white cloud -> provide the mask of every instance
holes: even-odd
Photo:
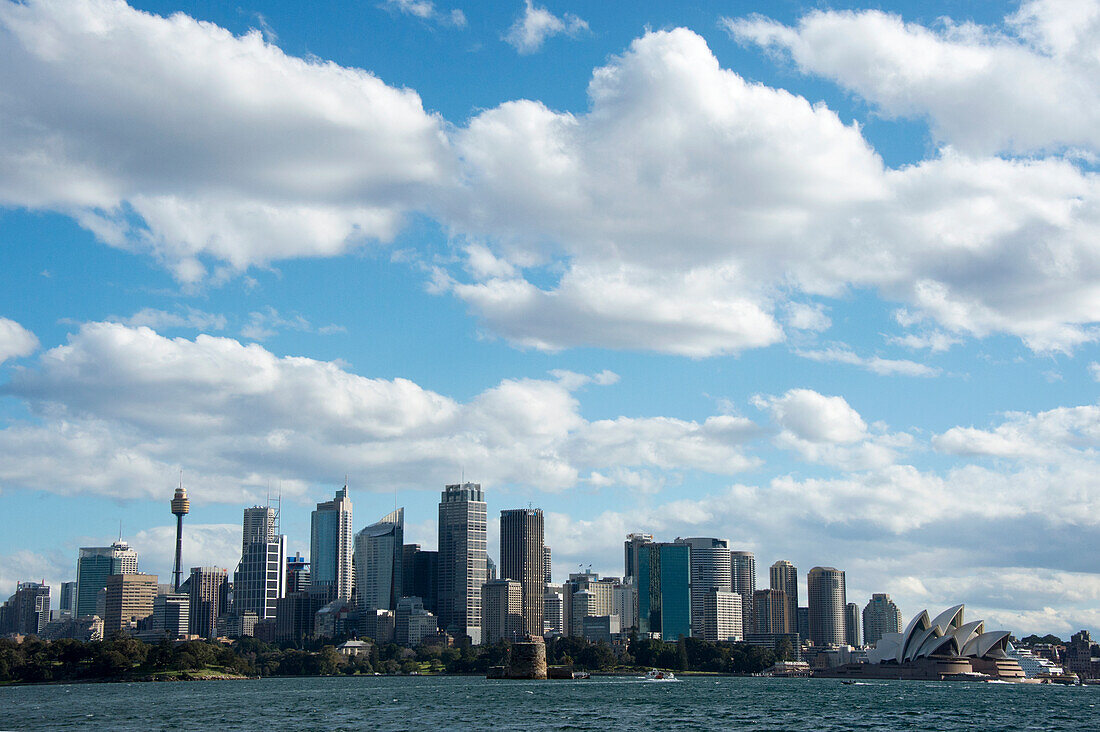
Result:
[[[227,320],[224,315],[208,313],[188,306],[172,312],[151,308],[144,308],[133,315],[125,318],[113,317],[108,319],[133,327],[145,326],[157,330],[180,328],[204,331],[223,330],[227,327]]]
[[[887,336],[887,342],[915,350],[927,349],[934,353],[947,351],[952,346],[961,343],[961,339],[950,335],[940,330],[933,330],[920,333],[909,333],[899,336]]]
[[[385,0],[380,7],[408,15],[427,21],[433,21],[443,25],[449,25],[458,28],[464,28],[468,22],[462,10],[456,8],[448,12],[439,11],[431,0]]]
[[[789,430],[797,437],[814,442],[849,443],[863,439],[867,433],[867,425],[859,414],[841,396],[826,396],[809,389],[791,389],[781,397],[757,396],[752,400],[756,407],[770,411],[773,420],[783,428]]]
[[[255,31],[238,38],[221,28],[178,14],[165,18],[137,11],[116,0],[37,0],[27,3],[0,2],[0,125],[0,202],[68,212],[107,243],[153,254],[185,282],[203,278],[206,258],[224,262],[237,270],[287,257],[336,255],[368,239],[389,240],[396,232],[403,212],[448,177],[452,164],[439,120],[424,111],[416,92],[389,87],[367,72],[287,56]]]
[[[567,13],[560,17],[556,16],[544,7],[536,6],[532,0],[525,0],[524,12],[513,24],[504,39],[521,54],[531,54],[540,50],[547,39],[557,35],[565,35],[575,37],[589,28],[587,22],[575,15]]]
[[[929,377],[938,375],[941,370],[908,360],[886,359],[878,356],[866,357],[859,355],[843,344],[822,349],[796,350],[797,355],[818,362],[847,364],[859,367],[880,375],[900,375],[918,377]]]
[[[9,359],[27,356],[37,350],[39,343],[35,335],[13,320],[0,317],[0,364]]]
[[[220,503],[255,500],[267,486],[280,481],[285,497],[304,496],[308,485],[344,471],[369,476],[376,485],[417,487],[449,479],[461,465],[489,483],[526,485],[552,491],[571,487],[593,471],[621,476],[625,484],[643,470],[735,473],[757,465],[743,450],[757,430],[748,419],[715,415],[700,422],[662,417],[585,420],[573,391],[585,384],[610,385],[618,376],[607,371],[588,376],[558,371],[553,380],[508,379],[462,404],[405,380],[364,379],[337,364],[298,357],[277,357],[260,346],[208,335],[168,339],[147,328],[131,328],[115,323],[86,324],[64,345],[41,354],[35,368],[20,370],[1,392],[27,400],[42,423],[18,422],[0,431],[0,487],[37,487],[64,493],[89,492],[121,497],[159,495],[183,464],[195,496]],[[44,487],[40,475],[52,476]]]
[[[736,39],[788,54],[802,71],[826,77],[868,100],[885,115],[901,117],[928,115],[937,138],[972,153],[985,154],[1003,151],[1022,153],[1069,148],[1100,150],[1100,91],[1094,81],[1100,74],[1100,59],[1094,51],[1100,42],[1100,3],[1095,0],[1028,0],[998,28],[942,20],[938,30],[903,21],[901,17],[875,10],[809,12],[792,28],[756,15],[746,19],[723,19],[723,24]]]
[[[996,457],[1042,463],[1059,463],[1069,460],[1082,460],[1095,461],[1100,447],[1100,406],[1086,405],[1074,407],[1061,407],[1033,414],[1022,412],[1009,412],[1002,423],[988,430],[971,427],[954,427],[932,438],[932,445],[941,452],[957,455]]]
[[[789,327],[796,330],[813,331],[824,331],[831,327],[831,320],[825,313],[824,305],[792,302],[787,305],[787,315],[786,322]]]
[[[242,524],[200,524],[185,521],[181,557],[182,580],[186,580],[192,566],[216,566],[228,569],[232,573],[241,558]],[[160,583],[171,583],[175,554],[175,524],[144,529],[135,534],[129,542],[139,553],[139,564],[141,571],[158,575]]]

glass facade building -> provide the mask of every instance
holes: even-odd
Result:
[[[638,556],[638,582],[639,624],[641,632],[660,633],[662,639],[672,641],[691,635],[691,591],[690,546],[685,544],[663,543],[653,543],[645,546]]]

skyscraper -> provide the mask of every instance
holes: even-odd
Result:
[[[782,634],[792,632],[790,629],[792,625],[789,616],[789,602],[784,591],[780,589],[762,589],[756,591],[753,596],[754,620],[754,632],[760,634]]]
[[[181,473],[181,482],[175,493],[170,505],[172,514],[177,518],[175,555],[173,578],[173,589],[178,592],[181,582],[182,535],[183,519],[189,512],[189,501],[186,491],[182,485],[182,471]]]
[[[855,602],[846,604],[845,632],[846,638],[846,644],[855,647],[860,646],[860,613],[858,605]]]
[[[188,633],[210,639],[215,638],[217,634],[217,619],[226,609],[228,590],[228,570],[216,567],[193,567],[188,581],[189,589],[189,614]]]
[[[742,597],[742,611],[743,637],[754,631],[753,618],[753,594],[756,590],[756,575],[755,556],[751,551],[730,551],[731,557],[731,570],[732,590]]]
[[[638,533],[630,533],[624,543],[624,581],[628,582],[636,580],[638,571],[639,553],[642,547],[653,542],[653,536],[650,534]]]
[[[27,635],[33,634],[41,636],[50,620],[50,586],[34,582],[18,582],[16,592],[0,607],[0,635],[11,633]]]
[[[543,607],[545,590],[544,521],[542,509],[513,509],[501,511],[500,540],[501,578],[519,581],[523,591],[523,607],[524,629],[527,634],[541,637],[543,633]]]
[[[874,593],[862,612],[864,643],[871,647],[887,633],[901,633],[903,628],[902,616],[896,604],[891,600],[889,595],[884,593]]]
[[[77,585],[76,581],[71,581],[61,583],[59,612],[62,617],[76,617]]]
[[[406,596],[413,596],[422,598],[425,610],[434,614],[438,611],[438,551],[418,550],[413,554],[412,561],[411,584],[402,588]],[[405,571],[406,577],[411,573]]]
[[[328,587],[331,597],[347,600],[351,598],[353,579],[352,569],[353,541],[352,518],[352,503],[348,497],[347,485],[337,491],[333,500],[319,503],[311,515],[311,584],[316,587]]]
[[[552,583],[552,560],[551,547],[544,545],[543,552],[543,561],[544,583],[548,585]]]
[[[287,557],[286,564],[286,580],[285,595],[298,592],[305,592],[310,585],[310,564],[300,553],[296,553],[293,557]]]
[[[109,575],[126,573],[133,574],[138,572],[138,555],[127,543],[120,540],[109,547],[82,547],[79,551],[77,571],[77,593],[76,612],[77,616],[87,616],[96,615],[97,594],[106,587],[106,579]]]
[[[692,636],[703,637],[704,609],[704,599],[710,591],[716,589],[722,592],[732,592],[732,574],[731,556],[727,542],[723,539],[700,537],[693,537],[684,539],[677,538],[675,543],[688,545],[690,549],[691,591],[691,620]]]
[[[770,567],[770,588],[777,590],[782,590],[785,594],[788,605],[788,609],[786,614],[788,625],[786,629],[772,632],[791,633],[797,632],[798,585],[797,578],[797,569],[792,563],[786,560],[779,560]]]
[[[846,593],[844,572],[831,567],[814,567],[807,576],[809,617],[809,633],[811,642],[816,646],[845,644],[845,632]]]
[[[647,544],[639,553],[638,576],[639,628],[641,632],[660,633],[661,640],[672,641],[691,635],[691,591],[690,548],[687,544],[665,543]]]
[[[477,645],[481,640],[481,587],[486,578],[486,505],[480,483],[448,484],[442,493],[438,517],[438,605],[440,626],[453,635],[465,634]]]
[[[255,613],[257,620],[275,619],[277,600],[286,594],[286,537],[278,534],[278,511],[273,507],[256,506],[244,509],[242,529],[242,557],[234,577],[233,591],[234,609],[237,615],[241,616],[245,613]]]
[[[526,633],[523,611],[523,589],[521,583],[515,580],[505,578],[489,581],[482,586],[482,599],[484,643],[493,644],[502,640],[513,641],[522,639]]]
[[[402,591],[404,550],[404,536],[403,507],[388,514],[375,523],[364,528],[355,536],[354,555],[357,593],[360,609],[367,610],[385,609],[396,610],[398,601],[406,594]]]
[[[106,599],[103,631],[104,637],[108,639],[122,632],[131,632],[137,629],[139,621],[153,615],[154,602],[158,589],[158,575],[124,573],[109,575],[106,580]]]
[[[742,640],[741,598],[739,594],[713,588],[703,595],[702,602],[703,608],[702,639],[712,642],[737,641]]]

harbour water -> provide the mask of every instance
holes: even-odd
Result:
[[[212,682],[99,684],[0,687],[0,730],[98,729],[107,730],[217,729],[222,730],[406,730],[410,729],[477,730],[824,730],[1100,730],[1100,688],[986,684],[969,682],[876,682],[848,685],[836,680],[721,677],[686,677],[670,684],[623,677],[604,677],[581,681],[491,681],[476,677],[334,677]]]

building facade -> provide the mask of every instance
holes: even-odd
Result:
[[[712,588],[701,597],[702,613],[701,637],[705,640],[711,642],[739,641],[743,640],[741,598],[739,594]]]
[[[753,612],[753,595],[756,590],[756,570],[754,552],[735,550],[730,552],[731,556],[731,569],[732,591],[740,595],[742,600],[742,615],[743,633],[745,637],[754,631]]]
[[[358,605],[361,610],[387,609],[396,610],[397,604],[404,595],[402,588],[404,577],[403,567],[404,555],[404,508],[399,508],[355,534],[354,559]]]
[[[798,594],[797,568],[790,562],[786,560],[779,560],[772,565],[769,570],[770,588],[776,590],[780,590],[784,592],[788,603],[787,616],[788,625],[786,629],[778,632],[787,633],[797,632],[796,624],[797,622]]]
[[[441,629],[455,636],[467,635],[474,644],[480,644],[482,635],[481,588],[486,580],[486,537],[487,517],[483,491],[479,483],[448,484],[442,493],[438,517],[438,612]]]
[[[158,593],[158,576],[145,574],[114,574],[108,576],[106,582],[106,597],[104,621],[104,637],[108,639],[123,632],[132,633],[137,631],[139,621],[145,620],[153,614],[155,599]]]
[[[43,636],[50,621],[51,590],[48,585],[32,582],[18,582],[16,592],[0,607],[0,635],[12,633],[18,634]]]
[[[639,630],[644,633],[659,633],[662,640],[671,641],[691,636],[691,583],[690,548],[687,544],[665,543],[648,544],[639,554],[638,579]]]
[[[99,592],[106,587],[106,578],[113,574],[134,574],[138,572],[138,554],[127,543],[120,540],[109,547],[83,547],[79,549],[77,572],[77,589],[76,616],[89,616],[97,614],[97,599]]]
[[[523,592],[523,603],[524,631],[531,636],[542,636],[545,586],[545,562],[544,521],[542,509],[511,509],[501,511],[500,528],[500,567],[502,579],[511,579],[520,582]]]
[[[691,592],[691,627],[693,636],[703,637],[704,616],[703,612],[704,598],[713,589],[725,592],[732,592],[732,564],[728,543],[722,539],[703,537],[691,537],[684,539],[676,539],[674,543],[688,545],[690,550]]]
[[[331,597],[350,600],[354,581],[352,565],[353,557],[352,503],[348,495],[347,485],[337,491],[333,500],[319,503],[311,515],[311,586],[328,588]]]
[[[59,614],[63,617],[76,617],[77,581],[61,582],[59,605]]]
[[[277,601],[286,594],[286,537],[278,534],[278,513],[275,508],[258,506],[244,509],[242,537],[242,558],[234,575],[233,588],[234,612],[241,617],[246,613],[253,613],[258,620],[274,619],[276,615]]]
[[[754,633],[777,635],[790,633],[791,623],[789,616],[789,603],[785,591],[777,589],[762,589],[755,592],[753,598],[754,620]]]
[[[884,636],[893,633],[901,633],[903,628],[901,612],[887,593],[874,593],[862,612],[864,642],[871,647]]]
[[[860,647],[860,611],[858,606],[855,602],[846,604],[845,627],[845,640],[846,644],[854,647]]]
[[[523,614],[523,589],[520,582],[510,579],[496,579],[485,583],[482,588],[482,621],[483,639],[486,644],[494,644],[503,640],[511,642],[522,639],[526,634],[526,626]]]
[[[841,645],[846,642],[845,619],[847,605],[844,572],[832,567],[814,567],[807,576],[809,619],[809,639],[815,646],[834,645]]]
[[[627,539],[624,543],[624,574],[623,578],[624,582],[629,582],[636,579],[638,574],[639,554],[643,546],[653,543],[653,535],[641,533],[632,533],[627,535]]]
[[[217,618],[227,610],[228,596],[228,570],[221,568],[209,566],[191,568],[190,579],[186,582],[189,586],[189,613],[188,634],[210,639],[215,638],[217,633]]]

